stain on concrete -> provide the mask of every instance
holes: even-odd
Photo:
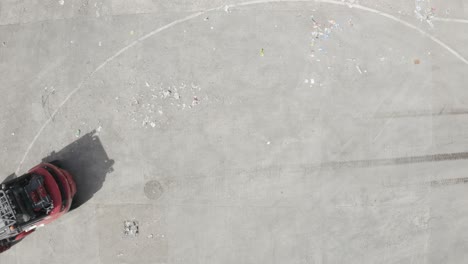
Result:
[[[430,182],[430,186],[433,187],[441,187],[451,185],[465,184],[468,183],[468,177],[465,177],[461,178],[446,179],[438,180],[434,180]]]
[[[330,167],[334,168],[349,167],[355,167],[359,168],[372,167],[384,166],[409,164],[431,162],[435,162],[457,160],[463,160],[468,159],[468,152],[461,152],[459,153],[445,153],[429,155],[415,156],[404,157],[400,157],[385,159],[354,160],[352,161],[339,161],[325,162],[321,164],[321,168]]]
[[[374,118],[404,118],[425,117],[449,116],[458,115],[467,115],[468,113],[468,109],[461,109],[463,108],[455,109],[447,109],[443,108],[438,111],[426,110],[412,110],[396,112],[382,113],[378,113],[374,115]]]
[[[148,199],[155,200],[159,199],[162,195],[164,191],[164,189],[159,181],[155,180],[150,180],[152,181],[148,181],[145,185],[144,190],[145,195]]]

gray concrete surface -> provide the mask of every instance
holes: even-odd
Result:
[[[127,263],[465,263],[468,256],[468,197],[467,193],[468,145],[468,44],[468,2],[462,0],[370,1],[264,1],[250,2],[215,0],[180,1],[70,0],[23,1],[3,0],[0,4],[0,71],[2,102],[0,108],[1,154],[0,180],[15,171],[22,173],[54,152],[59,153],[79,138],[94,133],[103,149],[72,147],[73,159],[87,196],[80,207],[49,226],[42,228],[9,251],[0,255],[0,263],[30,264]],[[140,234],[135,237],[124,236],[125,220],[138,220]],[[112,159],[112,169],[101,165]]]

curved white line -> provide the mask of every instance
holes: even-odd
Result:
[[[294,2],[308,2],[325,3],[343,6],[348,6],[348,7],[370,12],[387,18],[397,22],[407,27],[415,30],[438,44],[464,63],[468,65],[468,60],[449,46],[440,40],[414,25],[407,22],[387,13],[382,12],[378,10],[355,4],[347,3],[342,1],[332,0],[254,0],[256,1],[251,1],[208,9],[204,11],[198,12],[178,20],[176,20],[144,35],[118,51],[115,54],[108,58],[93,71],[73,90],[67,96],[40,128],[27,148],[16,170],[17,176],[27,156],[37,140],[47,125],[51,122],[58,112],[76,92],[80,90],[85,83],[99,71],[109,63],[126,51],[139,43],[152,36],[167,29],[191,19],[195,18],[210,11],[221,10],[226,7],[228,8],[246,6],[258,4]]]
[[[449,22],[464,23],[468,24],[468,19],[464,19],[450,18],[434,17],[431,19],[434,21]]]

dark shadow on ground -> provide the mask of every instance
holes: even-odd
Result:
[[[41,161],[48,162],[58,160],[61,167],[71,173],[75,180],[77,188],[77,192],[74,198],[73,209],[75,209],[83,204],[93,197],[93,195],[101,189],[108,173],[112,172],[114,161],[109,159],[99,138],[96,134],[96,131],[91,131],[72,143],[57,152],[53,152]]]
[[[77,188],[77,192],[73,200],[72,209],[79,207],[93,197],[94,194],[101,189],[108,173],[113,171],[114,160],[109,159],[99,138],[96,134],[95,129],[65,147],[57,152],[53,151],[50,155],[42,159],[42,162],[47,162],[58,161],[59,166],[71,173],[76,183]],[[1,183],[5,183],[17,177],[13,172]]]

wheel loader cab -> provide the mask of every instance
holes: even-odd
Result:
[[[0,239],[6,235],[10,236],[23,231],[28,231],[39,222],[50,215],[53,210],[55,205],[60,205],[61,201],[61,197],[53,193],[58,187],[45,176],[33,173],[27,174],[7,184],[3,185],[2,192],[0,199],[2,199],[2,212],[0,216],[4,223],[0,223]]]

